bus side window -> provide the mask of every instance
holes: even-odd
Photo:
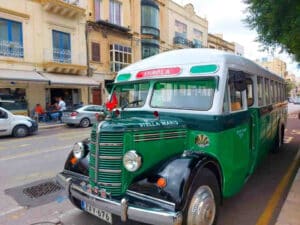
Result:
[[[264,91],[265,95],[266,105],[270,104],[270,100],[269,89],[269,79],[265,78],[265,83],[264,81],[265,87],[265,93]]]
[[[258,98],[258,106],[263,106],[264,104],[263,88],[263,79],[261,77],[257,77],[257,82]]]
[[[231,107],[231,111],[238,111],[243,109],[242,98],[242,92],[235,89],[233,79],[230,79],[228,84],[229,84],[230,97]]]
[[[253,105],[254,101],[253,83],[253,81],[249,78],[246,79],[247,87],[246,91],[247,97],[247,106],[249,107]]]

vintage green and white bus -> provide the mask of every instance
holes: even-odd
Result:
[[[123,69],[118,73],[112,88],[110,98],[107,107],[110,111],[106,117],[92,128],[90,139],[75,144],[66,161],[64,170],[57,175],[57,181],[65,187],[70,199],[74,205],[112,224],[116,221],[137,221],[148,224],[176,225],[185,224],[190,225],[194,224],[209,225],[216,224],[219,206],[223,198],[228,198],[239,192],[259,163],[271,151],[278,151],[283,142],[284,133],[287,116],[287,106],[284,80],[253,62],[245,58],[224,52],[208,49],[184,49],[162,53],[133,64]]]

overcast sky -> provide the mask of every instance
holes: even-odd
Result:
[[[189,3],[193,3],[196,14],[202,17],[205,17],[208,21],[208,27],[209,33],[215,34],[216,33],[222,33],[225,40],[232,42],[236,42],[244,46],[245,53],[245,57],[249,58],[253,60],[257,59],[261,59],[262,57],[271,56],[268,52],[263,52],[259,51],[261,48],[259,43],[255,42],[255,38],[257,37],[257,33],[253,30],[250,30],[247,26],[242,20],[246,17],[246,5],[240,0],[176,0],[172,0],[182,5]],[[281,54],[275,53],[275,56],[283,60],[287,63],[288,70],[300,77],[300,69],[297,70],[297,63],[294,63],[292,59],[286,54]]]

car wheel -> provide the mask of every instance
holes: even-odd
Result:
[[[29,131],[27,126],[23,125],[20,125],[16,126],[13,130],[13,136],[18,138],[20,137],[24,137],[28,135]]]
[[[84,118],[80,121],[80,125],[79,123],[80,127],[86,128],[90,126],[90,120],[88,118]]]
[[[183,224],[188,225],[200,224],[203,225],[216,225],[217,221],[218,210],[220,202],[220,190],[218,182],[215,175],[208,169],[205,168],[201,170],[199,175],[195,178],[195,182],[192,187],[190,193],[188,197],[188,203],[185,210],[183,214],[184,220]]]

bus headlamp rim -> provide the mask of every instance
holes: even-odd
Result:
[[[134,150],[129,150],[131,151],[126,152],[123,158],[123,164],[127,171],[128,170],[130,172],[134,172],[138,170],[141,167],[142,163],[142,159],[140,155]]]
[[[84,154],[84,146],[83,142],[78,142],[74,144],[72,151],[75,158],[79,159],[83,158]]]

